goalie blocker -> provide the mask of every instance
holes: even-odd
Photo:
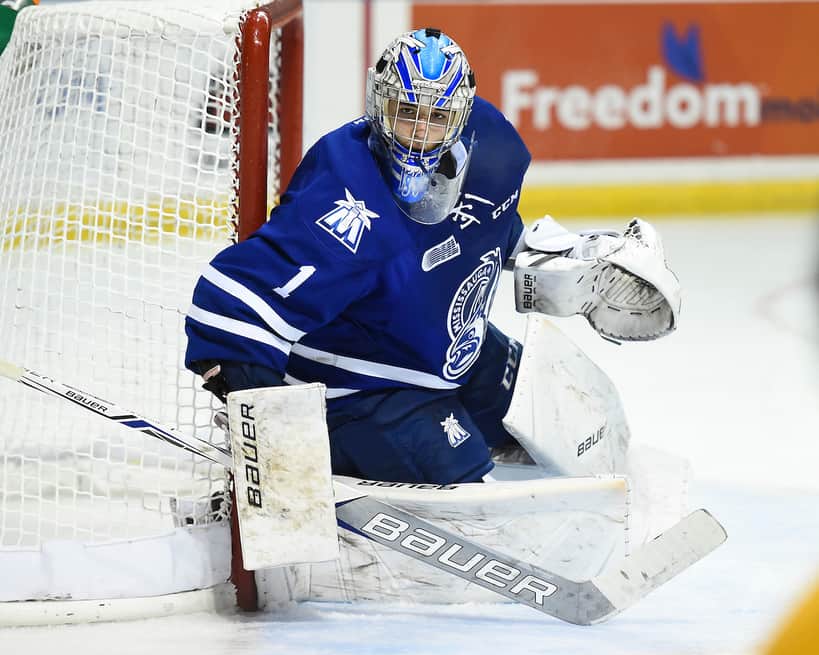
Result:
[[[250,570],[308,561],[315,562],[337,559],[339,555],[327,428],[325,418],[324,384],[316,384],[243,390],[228,394],[227,402],[234,467],[234,480],[244,565]]]

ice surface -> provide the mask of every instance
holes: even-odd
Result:
[[[758,646],[819,573],[819,333],[816,280],[819,224],[815,217],[770,217],[745,220],[665,220],[659,223],[669,261],[683,282],[683,310],[679,331],[656,343],[615,346],[598,338],[577,318],[558,322],[613,379],[625,403],[635,440],[689,457],[697,478],[692,485],[691,506],[706,506],[725,526],[730,537],[724,546],[631,609],[607,623],[589,628],[566,625],[521,606],[442,606],[317,603],[287,606],[260,616],[194,615],[128,623],[0,630],[2,653],[202,655],[275,655],[360,654],[477,655],[502,653],[566,655],[596,653],[603,655],[744,654]],[[497,302],[496,323],[520,338],[524,319],[513,314],[509,279],[504,280]]]

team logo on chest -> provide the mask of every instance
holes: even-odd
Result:
[[[451,302],[447,317],[447,327],[451,343],[447,350],[443,371],[444,378],[451,380],[460,377],[472,366],[479,356],[481,345],[485,335],[489,310],[497,285],[501,269],[500,248],[495,248],[482,256],[479,265],[462,281]]]
[[[357,253],[364,231],[371,229],[371,219],[379,217],[377,213],[371,211],[366,208],[364,202],[354,199],[349,190],[345,188],[346,199],[335,201],[335,208],[318,219],[315,223],[326,231],[353,253]]]

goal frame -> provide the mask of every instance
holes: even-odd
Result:
[[[275,4],[266,5],[250,12],[242,25],[243,48],[240,62],[239,174],[237,239],[242,242],[267,220],[268,199],[266,194],[269,156],[267,139],[269,83],[269,54],[271,33],[275,29],[281,29],[281,59],[288,64],[282,66],[279,86],[281,99],[286,98],[284,102],[277,102],[278,124],[287,128],[280,130],[280,183],[279,194],[286,188],[301,158],[302,150],[303,104],[303,52],[304,44],[302,0],[283,0]],[[237,604],[243,611],[255,611],[259,609],[258,591],[253,571],[245,570],[242,559],[238,520],[235,501],[231,510],[231,535],[232,539],[231,580],[235,587]]]
[[[235,105],[238,111],[234,144],[238,146],[233,162],[235,174],[231,202],[234,240],[243,241],[267,221],[269,210],[286,188],[302,156],[304,45],[303,0],[256,0],[257,6],[245,10],[235,38],[240,46],[234,56]],[[230,579],[220,584],[162,595],[92,600],[49,599],[0,603],[0,625],[37,625],[122,620],[237,607],[245,611],[260,610],[260,601],[254,573],[243,567],[238,520],[233,502],[230,519]],[[268,131],[273,124],[278,134],[277,171],[271,171]],[[279,57],[275,109],[275,115],[271,113],[271,67]],[[277,177],[278,185],[268,190],[268,173]],[[278,47],[271,53],[274,30],[278,31]],[[221,551],[227,557],[227,525]],[[228,489],[233,497],[232,480],[227,479]]]

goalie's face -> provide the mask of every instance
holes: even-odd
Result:
[[[439,148],[450,138],[453,131],[457,126],[453,121],[452,111],[406,102],[399,102],[395,100],[388,100],[385,117],[395,140],[410,151],[417,153],[426,153]]]

